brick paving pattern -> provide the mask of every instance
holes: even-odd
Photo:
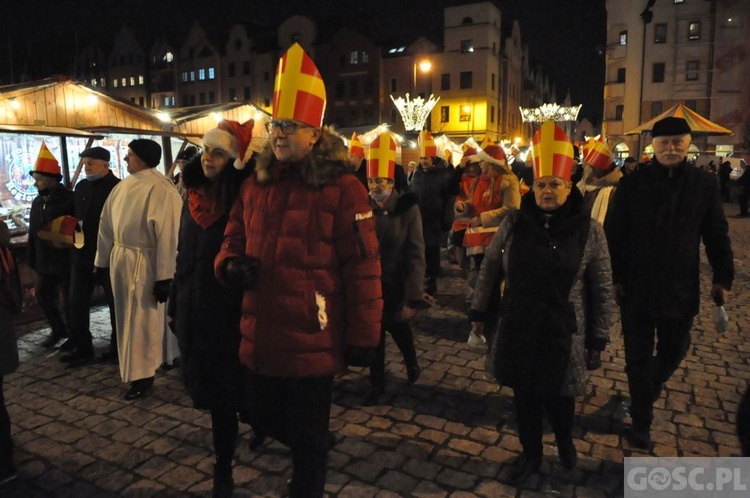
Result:
[[[592,375],[586,397],[578,399],[574,440],[580,456],[578,468],[566,473],[557,461],[553,434],[545,433],[545,463],[520,489],[504,484],[511,460],[521,451],[509,389],[500,389],[483,370],[484,355],[466,346],[469,328],[465,318],[465,284],[457,268],[445,265],[445,276],[439,281],[438,306],[422,314],[414,323],[422,376],[416,385],[408,386],[399,352],[389,338],[387,353],[387,383],[383,406],[360,407],[370,385],[365,371],[358,368],[336,380],[331,425],[338,441],[330,454],[327,495],[343,497],[496,497],[515,496],[606,497],[623,495],[623,457],[645,455],[627,446],[620,434],[627,421],[627,385],[619,324],[614,324],[601,369]],[[213,456],[209,413],[193,409],[180,381],[180,368],[160,371],[150,395],[130,403],[121,399],[125,390],[115,365],[96,363],[71,371],[58,362],[60,352],[41,349],[39,344],[49,331],[42,322],[18,327],[22,363],[19,371],[6,377],[6,401],[11,417],[19,479],[0,488],[2,498],[71,497],[162,497],[211,496]],[[750,377],[745,336],[750,326],[750,307],[743,306],[748,297],[750,220],[729,218],[738,276],[727,308],[732,325],[724,337],[713,330],[710,301],[703,295],[701,313],[696,319],[690,353],[656,405],[653,454],[660,456],[740,456],[735,430],[735,412]],[[254,453],[247,448],[246,426],[242,426],[234,473],[237,497],[282,497],[291,474],[289,451],[273,441]],[[96,348],[103,352],[109,337],[108,313],[99,307],[91,313]],[[710,290],[710,272],[704,256],[702,264],[702,292]]]

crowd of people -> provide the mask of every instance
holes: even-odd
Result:
[[[699,250],[702,242],[713,272],[712,298],[723,305],[734,278],[732,251],[717,178],[686,163],[692,131],[680,117],[658,121],[652,130],[654,157],[644,165],[628,159],[621,171],[604,142],[591,140],[578,150],[555,122],[542,123],[532,139],[532,158],[518,170],[500,145],[467,148],[456,167],[440,155],[429,131],[419,133],[420,160],[403,168],[396,163],[397,140],[386,131],[365,148],[355,134],[348,145],[334,129],[323,125],[326,88],[311,58],[295,43],[279,61],[272,118],[265,126],[269,137],[259,152],[249,149],[254,122],[223,121],[204,135],[201,148],[181,157],[179,188],[157,169],[163,152],[154,140],[134,139],[127,148],[128,177],[120,182],[109,169],[109,152],[97,146],[80,153],[86,176],[72,192],[62,185],[59,163],[43,148],[32,173],[39,193],[31,209],[28,262],[37,274],[36,297],[52,329],[42,346],[50,349],[63,339],[65,368],[79,368],[95,358],[87,312],[95,285],[103,286],[113,321],[109,356],[118,362],[122,381],[130,384],[123,398],[132,402],[150,393],[158,367],[179,354],[183,380],[196,409],[210,410],[215,455],[213,496],[230,497],[234,489],[232,469],[240,421],[252,427],[251,450],[272,438],[290,447],[293,471],[288,486],[291,497],[323,497],[329,452],[335,440],[329,426],[334,378],[350,366],[370,368],[370,388],[362,404],[380,404],[385,390],[385,343],[388,331],[404,357],[407,383],[416,383],[421,375],[410,322],[421,310],[435,305],[444,246],[465,274],[470,343],[487,351],[486,367],[499,384],[512,388],[522,452],[512,468],[511,484],[520,484],[541,467],[544,414],[552,425],[562,467],[571,471],[578,463],[573,437],[575,398],[585,393],[588,371],[601,367],[601,354],[609,340],[613,301],[620,306],[633,420],[624,436],[632,447],[650,448],[654,403],[687,353],[699,299]],[[0,349],[0,401],[3,376],[19,365],[9,315],[19,310],[16,264],[0,229],[3,269],[0,291],[0,344],[13,343]],[[0,481],[14,476],[8,413],[0,403]],[[60,246],[54,222],[66,215],[82,221],[83,248]]]

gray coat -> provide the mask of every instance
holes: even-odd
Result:
[[[575,275],[568,299],[572,306],[575,317],[575,325],[570,343],[570,352],[560,394],[566,396],[584,395],[587,376],[584,353],[588,349],[603,350],[608,340],[611,317],[612,286],[610,260],[604,231],[599,223],[592,219],[588,232],[580,264]],[[471,307],[472,311],[487,312],[489,307],[496,304],[491,302],[499,282],[508,274],[510,249],[513,243],[513,226],[521,213],[517,211],[512,213],[503,221],[486,252],[479,274]],[[493,374],[497,371],[492,360],[517,362],[528,366],[526,357],[506,359],[501,355],[495,358],[498,341],[502,342],[503,329],[502,324],[493,338],[491,351],[488,355],[488,367]],[[505,284],[506,288],[514,284],[506,279]],[[498,378],[498,383],[505,383],[503,378]],[[546,285],[545,281],[537,284]]]

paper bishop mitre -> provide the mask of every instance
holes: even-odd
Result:
[[[551,121],[547,121],[537,130],[532,139],[533,161],[533,175],[535,179],[547,176],[554,176],[570,180],[572,172],[573,158],[573,146],[564,130]]]
[[[368,178],[386,178],[395,179],[396,150],[397,146],[395,140],[390,132],[384,132],[377,136],[375,140],[371,143],[368,154],[367,167],[367,174]]]
[[[47,223],[40,228],[37,234],[40,240],[49,245],[56,248],[82,248],[84,244],[84,235],[82,229],[82,220],[68,215],[63,215]]]
[[[304,123],[316,127],[322,126],[324,112],[326,105],[326,92],[324,82],[317,67],[309,56],[298,43],[294,43],[280,59],[276,71],[274,90],[274,97],[272,113],[275,120],[291,120]]]
[[[349,151],[351,155],[361,158],[365,157],[364,148],[359,138],[354,131],[349,144]]]
[[[604,170],[608,169],[612,161],[612,153],[606,143],[590,138],[587,143],[583,145],[583,161],[598,169]]]
[[[420,151],[420,157],[433,157],[437,156],[437,147],[432,135],[428,130],[422,130],[419,135],[418,140]]]

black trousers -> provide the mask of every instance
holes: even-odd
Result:
[[[59,337],[67,336],[68,330],[61,309],[59,296],[61,291],[63,296],[62,309],[67,319],[69,315],[69,297],[70,273],[63,273],[59,274],[37,274],[37,278],[35,288],[36,299],[38,304],[44,313],[50,325],[53,334]]]
[[[541,458],[543,451],[543,416],[546,412],[553,429],[557,442],[572,438],[572,430],[574,419],[575,402],[573,397],[549,394],[540,389],[534,388],[514,388],[514,400],[518,423],[519,439],[525,453],[532,458]]]
[[[673,320],[660,320],[648,318],[639,313],[622,310],[621,314],[627,374],[631,400],[631,414],[634,427],[639,430],[649,430],[653,416],[653,406],[654,398],[661,389],[661,385],[669,379],[685,357],[690,345],[690,333],[693,323],[693,317]],[[656,345],[656,355],[653,354]]]
[[[744,215],[748,215],[748,201],[750,197],[750,188],[742,186],[742,193],[738,197],[739,214]]]
[[[74,267],[71,274],[69,298],[69,334],[76,348],[85,351],[93,351],[92,336],[90,329],[90,305],[91,297],[97,284],[102,286],[110,313],[111,329],[110,345],[116,350],[116,325],[114,305],[114,297],[108,276],[99,281],[93,273],[93,266]]]
[[[381,386],[384,384],[385,372],[385,348],[386,330],[390,333],[403,356],[404,360],[407,365],[412,364],[417,362],[412,330],[409,321],[393,321],[383,322],[381,328],[381,335],[375,358],[370,367],[370,378],[372,386]]]
[[[319,498],[323,496],[326,478],[328,453],[330,449],[329,426],[333,381],[333,377],[311,378],[280,378],[261,376],[245,368],[245,392],[243,398],[243,408],[254,431],[260,435],[268,435],[289,446],[292,452],[293,470],[289,491],[292,498]]]
[[[425,247],[426,276],[430,282],[434,282],[441,274],[440,253],[440,246],[436,246],[432,247]]]

